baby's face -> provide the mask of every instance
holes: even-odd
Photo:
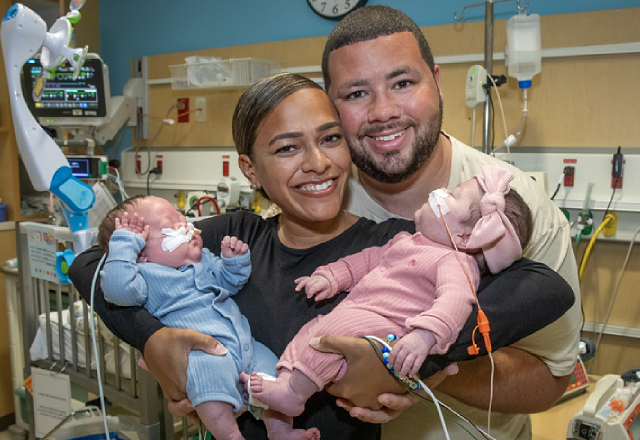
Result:
[[[469,218],[472,206],[479,203],[484,193],[478,184],[476,179],[473,178],[462,183],[451,191],[443,189],[449,196],[443,199],[449,211],[443,214],[450,232],[457,246],[464,248],[464,243],[473,230],[473,226],[464,223]],[[428,238],[438,243],[448,246],[453,247],[451,240],[444,225],[442,218],[438,218],[429,203],[425,203],[414,215],[414,219],[416,226],[416,231],[421,233]],[[442,211],[445,212],[445,207],[442,205]]]
[[[162,229],[167,228],[176,230],[187,224],[184,216],[174,209],[168,201],[157,197],[150,196],[144,199],[136,205],[135,209],[131,209],[130,216],[135,212],[144,219],[149,228],[149,233],[143,253],[147,258],[149,262],[176,268],[192,263],[200,262],[203,244],[200,235],[194,234],[189,242],[181,244],[171,252],[162,249],[162,243],[166,235],[162,234]]]

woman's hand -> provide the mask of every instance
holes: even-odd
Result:
[[[147,341],[144,348],[144,362],[160,385],[165,396],[169,401],[170,411],[176,416],[186,416],[184,412],[190,408],[190,404],[185,405],[183,401],[187,400],[186,389],[186,379],[189,351],[194,350],[200,350],[213,355],[226,355],[226,348],[212,337],[190,329],[183,329],[164,327],[153,334]]]

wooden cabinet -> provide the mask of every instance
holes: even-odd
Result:
[[[10,358],[10,344],[8,323],[7,304],[4,274],[0,272],[0,418],[8,415],[14,413],[14,390]],[[16,257],[16,252],[15,231],[12,229],[4,230],[0,229],[0,265],[4,265],[5,261]]]
[[[6,74],[3,57],[0,55],[0,197],[3,203],[9,204],[6,220],[15,220],[19,218],[20,210],[19,176],[18,173],[18,155],[10,108],[8,88],[6,78]],[[11,6],[12,2],[8,0],[0,0],[0,9],[3,13]]]

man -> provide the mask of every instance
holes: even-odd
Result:
[[[491,164],[507,167],[517,175],[512,185],[524,198],[534,215],[534,231],[531,245],[525,253],[526,257],[543,262],[560,273],[573,288],[576,298],[574,305],[560,320],[513,346],[501,349],[493,354],[496,368],[492,409],[491,434],[499,439],[531,439],[530,418],[526,414],[547,409],[566,390],[577,354],[580,320],[580,300],[576,265],[570,242],[568,222],[540,188],[522,172],[496,159],[480,153],[441,131],[442,113],[442,97],[439,66],[434,64],[430,49],[421,31],[409,17],[391,8],[371,5],[357,10],[343,19],[332,32],[325,47],[322,64],[326,88],[337,109],[360,181],[351,183],[348,211],[379,221],[392,217],[412,218],[414,212],[426,202],[431,191],[443,187],[452,188],[480,172],[480,165]],[[491,366],[487,356],[459,364],[459,374],[447,377],[438,387],[438,397],[480,426],[487,426]],[[416,406],[383,428],[383,437],[395,439],[442,438],[442,431],[435,412]],[[374,412],[361,408],[353,408],[344,400],[344,407],[353,415],[370,422],[387,422],[412,402],[408,399],[385,394],[380,400],[390,408],[386,411]],[[355,358],[356,342],[334,337],[324,337],[320,345],[323,350],[338,351]],[[469,434],[450,422],[451,438],[468,438]],[[336,386],[334,392],[348,399],[350,390]]]

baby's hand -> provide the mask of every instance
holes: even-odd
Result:
[[[221,253],[223,257],[229,258],[246,254],[249,249],[248,245],[240,240],[236,237],[225,236],[221,244]]]
[[[315,301],[320,301],[334,296],[336,294],[331,292],[331,287],[329,282],[325,277],[318,275],[307,277],[302,277],[295,280],[296,286],[296,291],[300,291],[305,288],[307,298],[310,298],[315,295]]]
[[[417,375],[429,352],[436,342],[435,338],[432,332],[422,329],[416,329],[397,341],[391,352],[389,358],[389,364],[394,366],[394,371],[402,377],[411,377]]]
[[[115,220],[115,230],[125,230],[133,232],[142,237],[146,241],[148,237],[149,233],[149,225],[145,225],[144,217],[139,217],[137,213],[134,213],[133,218],[129,221],[129,213],[125,211],[121,220],[117,218]]]

